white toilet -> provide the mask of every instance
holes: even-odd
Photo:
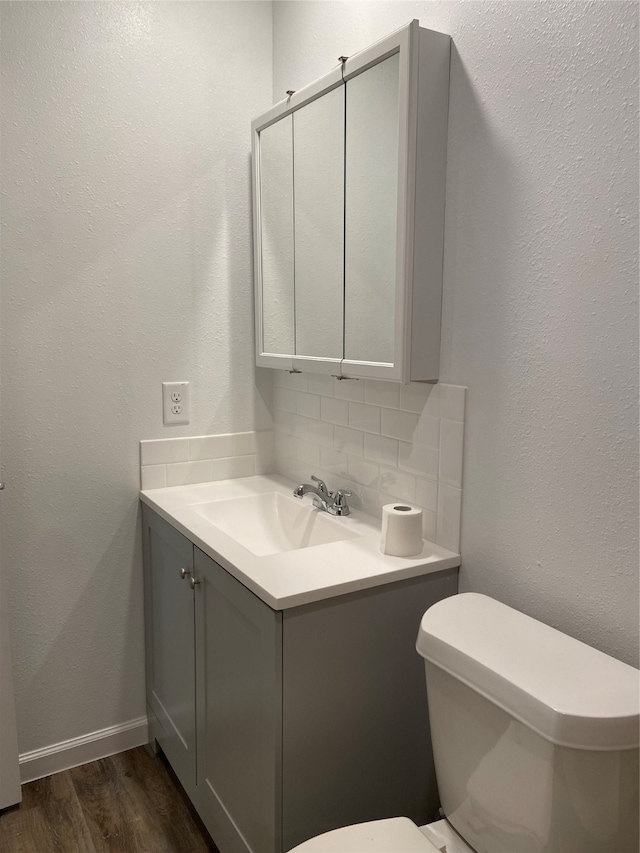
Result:
[[[430,722],[437,779],[445,820],[419,828],[407,818],[399,817],[335,829],[298,845],[291,853],[534,853],[638,853],[640,678],[639,671],[486,596],[470,593],[449,597],[430,608],[423,616],[416,646],[425,661]]]

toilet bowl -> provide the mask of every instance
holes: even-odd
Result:
[[[475,853],[455,832],[447,821],[443,820],[420,828],[408,818],[398,817],[353,825],[333,830],[315,837],[293,848],[289,853],[379,853]]]
[[[436,603],[422,616],[416,647],[425,662],[429,716],[437,780],[445,820],[420,828],[406,818],[396,817],[336,829],[299,844],[291,853],[480,853],[638,853],[640,678],[639,671],[488,597],[467,592]]]

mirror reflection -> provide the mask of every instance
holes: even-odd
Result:
[[[345,312],[344,359],[393,364],[395,308],[399,100],[399,54],[395,54],[346,82],[347,110],[346,114],[345,197]]]
[[[260,134],[260,187],[263,351],[269,353],[291,354],[294,350],[294,257],[293,216],[293,155],[292,116],[289,115],[266,128]]]
[[[260,134],[260,192],[263,335],[263,352],[300,357],[394,364],[397,236],[399,115],[399,57],[396,53],[265,128]]]
[[[341,359],[343,355],[343,243],[344,162],[344,89],[342,85],[294,112],[294,177],[295,267],[295,355],[334,359]]]

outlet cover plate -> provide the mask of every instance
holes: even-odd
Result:
[[[181,424],[189,424],[189,382],[162,382],[163,419],[164,425]]]

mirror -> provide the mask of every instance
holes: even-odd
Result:
[[[343,356],[343,255],[344,155],[344,86],[340,85],[293,113],[294,159],[295,329],[295,355],[340,360]]]
[[[399,57],[397,53],[347,81],[346,86],[347,112],[346,119],[345,188],[345,289],[344,358],[349,360],[382,363],[394,363],[394,341],[396,278],[396,250],[398,187]]]
[[[345,58],[325,76],[292,93],[252,122],[255,203],[254,207],[257,365],[281,369],[334,374],[352,379],[376,379],[401,382],[437,381],[439,373],[447,138],[451,37],[422,28],[414,21],[361,52]],[[267,246],[261,246],[261,230],[266,234]],[[261,180],[260,167],[272,173]]]
[[[291,354],[294,350],[294,250],[293,193],[293,151],[292,116],[289,115],[262,130],[260,134],[260,205],[262,284],[262,319],[263,351],[267,353]]]

